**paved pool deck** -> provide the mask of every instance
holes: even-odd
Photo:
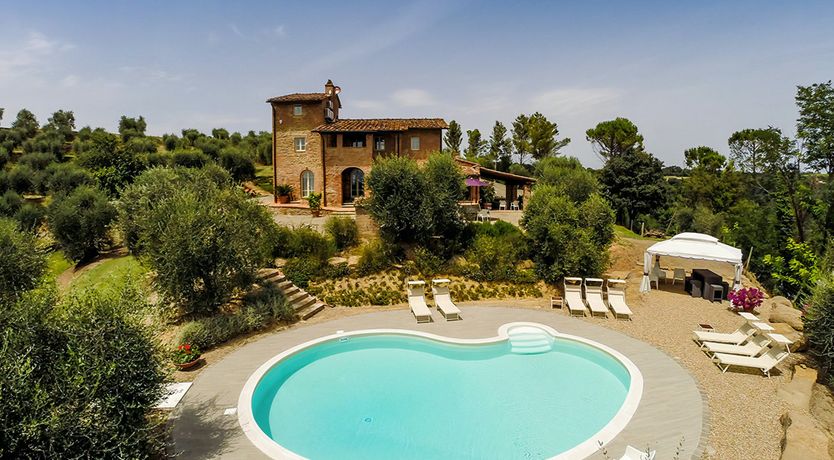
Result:
[[[274,356],[298,344],[342,330],[347,331],[377,328],[390,328],[416,330],[455,338],[483,338],[496,336],[499,325],[518,321],[535,322],[547,325],[562,333],[585,337],[611,347],[628,357],[640,370],[644,379],[644,392],[638,408],[628,425],[605,447],[608,458],[620,458],[628,444],[643,450],[647,446],[657,450],[657,459],[665,458],[700,459],[708,430],[708,409],[693,377],[672,358],[650,345],[612,330],[569,317],[558,311],[476,306],[461,308],[463,321],[445,322],[437,311],[433,311],[435,322],[417,324],[408,309],[383,311],[351,316],[314,324],[300,323],[289,329],[265,336],[232,352],[220,361],[204,369],[172,415],[172,439],[170,453],[184,459],[267,459],[246,437],[239,425],[237,414],[225,415],[224,411],[237,406],[238,398],[246,380],[262,364]],[[601,451],[588,458],[602,460],[605,456]]]

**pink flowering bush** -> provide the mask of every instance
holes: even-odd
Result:
[[[760,306],[764,299],[764,293],[759,289],[750,287],[732,291],[727,295],[735,310],[738,310],[750,312]]]

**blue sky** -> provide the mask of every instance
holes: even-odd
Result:
[[[734,130],[772,125],[793,134],[796,115],[795,86],[834,79],[834,2],[705,1],[701,2],[530,2],[380,1],[304,2],[24,2],[3,0],[0,7],[0,106],[7,109],[2,125],[7,126],[21,107],[32,109],[42,122],[56,109],[74,110],[78,124],[115,128],[119,115],[146,116],[150,134],[219,127],[242,131],[270,129],[268,97],[298,91],[319,91],[328,77],[342,87],[343,117],[406,117],[435,116],[458,120],[465,129],[478,128],[487,136],[495,119],[508,124],[517,114],[539,111],[558,123],[561,133],[574,141],[564,150],[590,166],[600,165],[583,133],[600,121],[623,115],[636,123],[645,136],[647,148],[667,164],[682,164],[683,149],[706,144],[727,153],[726,140]]]

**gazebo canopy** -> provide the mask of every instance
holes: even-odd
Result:
[[[656,243],[647,249],[647,252],[652,255],[662,255],[694,259],[710,260],[729,263],[738,264],[742,264],[742,253],[740,249],[728,245],[720,242],[717,238],[708,235],[697,233],[681,233],[667,240]]]
[[[709,235],[697,233],[681,233],[667,240],[656,243],[647,249],[644,258],[644,274],[641,286],[641,291],[650,291],[649,275],[652,257],[667,256],[715,261],[735,264],[734,289],[740,288],[742,264],[742,253],[740,249],[722,243],[716,238]]]

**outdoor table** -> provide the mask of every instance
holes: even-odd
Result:
[[[716,284],[720,285],[724,282],[721,276],[707,269],[693,269],[692,272],[691,279],[694,280],[701,281],[701,287],[702,297],[706,298],[707,293],[708,289],[706,287],[712,284]]]

